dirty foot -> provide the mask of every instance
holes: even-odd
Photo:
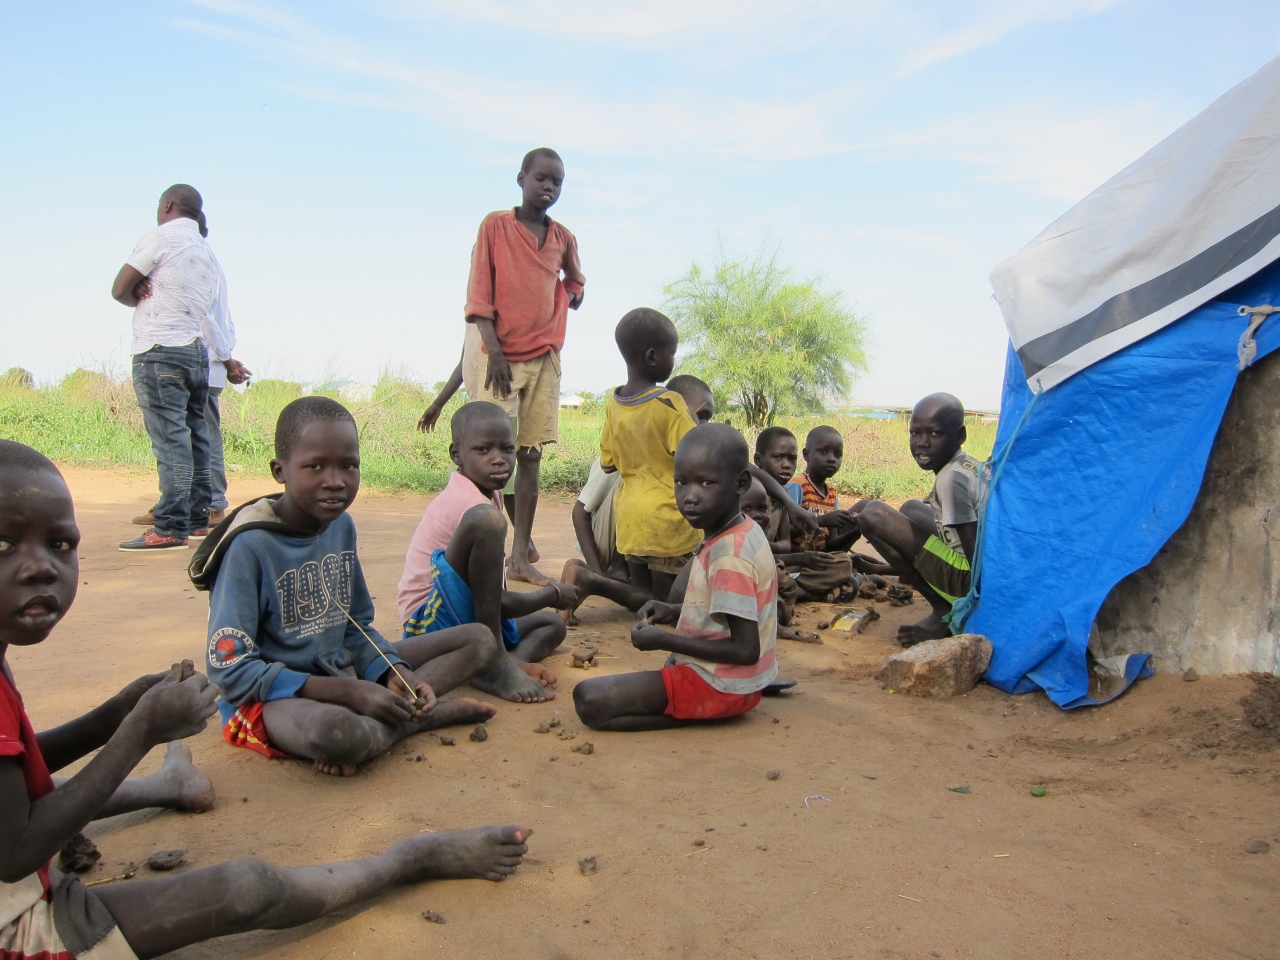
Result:
[[[195,813],[202,813],[212,809],[215,803],[215,790],[213,784],[193,763],[191,751],[182,741],[175,741],[168,745],[159,775],[173,790],[172,808]]]
[[[553,686],[557,681],[557,677],[551,669],[540,663],[528,663],[521,661],[513,660],[518,667],[527,675],[534,680],[538,681],[541,686],[546,687]]]
[[[786,639],[804,643],[819,644],[823,643],[822,638],[815,632],[800,630],[794,627],[778,625],[777,630],[777,638]]]
[[[313,764],[314,769],[321,773],[332,776],[353,777],[358,773],[358,767],[354,764],[334,764],[326,763],[316,760]]]
[[[530,540],[527,554],[528,560],[530,564],[536,564],[541,560],[540,553],[532,540]]]
[[[486,879],[497,882],[514,873],[528,849],[526,841],[533,831],[525,828],[510,825],[502,827],[488,826],[468,830],[418,836],[402,840],[392,846],[384,856],[397,863],[400,884],[408,884],[433,879]]]
[[[539,587],[548,585],[552,582],[550,578],[537,569],[531,561],[519,562],[513,557],[507,559],[507,579],[528,583]]]
[[[482,674],[472,677],[470,683],[478,689],[509,701],[520,703],[544,702],[555,697],[555,692],[547,690],[521,668],[525,666],[536,666],[517,663],[508,656],[500,656],[491,668]]]
[[[927,640],[940,639],[951,636],[951,631],[936,612],[932,612],[917,624],[903,625],[898,628],[897,639],[899,644],[904,647],[910,647]]]
[[[434,707],[416,726],[421,731],[433,730],[453,725],[481,723],[493,717],[498,710],[491,704],[465,697],[456,697],[438,701]]]

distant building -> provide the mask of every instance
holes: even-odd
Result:
[[[360,403],[372,401],[375,394],[375,386],[353,380],[333,380],[324,382],[306,381],[300,384],[302,395],[306,396],[318,393],[335,393],[344,400],[355,403]]]
[[[562,396],[559,401],[560,408],[565,409],[580,409],[587,401],[581,396],[576,394],[572,394],[567,396]]]

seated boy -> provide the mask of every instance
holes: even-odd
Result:
[[[60,874],[50,862],[62,846],[94,819],[154,805],[202,811],[212,805],[212,786],[190,763],[190,754],[181,743],[172,743],[159,774],[132,780],[124,779],[155,745],[198,734],[216,712],[215,689],[198,673],[183,681],[169,673],[142,677],[101,706],[54,729],[35,734],[7,663],[8,647],[42,643],[68,611],[77,593],[79,536],[70,493],[54,465],[30,447],[0,439],[0,607],[7,612],[0,620],[0,957],[117,960],[159,956],[200,941],[255,929],[297,927],[396,887],[435,878],[505,878],[520,864],[529,830],[511,826],[412,837],[374,858],[285,870],[256,859],[243,859],[182,873],[87,889],[74,874]],[[67,781],[58,784],[49,774],[97,750],[95,759]]]
[[[951,635],[944,619],[956,599],[969,593],[970,569],[977,529],[979,463],[961,448],[967,436],[963,405],[952,395],[941,393],[927,396],[914,407],[910,422],[910,450],[919,467],[937,474],[933,489],[925,501],[909,500],[898,510],[878,501],[866,502],[857,514],[859,529],[903,581],[921,592],[933,610],[917,624],[900,626],[897,639],[904,646]]]
[[[616,548],[616,517],[613,500],[622,478],[619,472],[605,472],[598,458],[592,465],[588,482],[573,509],[572,520],[583,560],[569,559],[562,570],[561,581],[579,588],[579,602],[591,595],[603,596],[634,612],[654,597],[650,591],[632,586],[626,561]],[[668,380],[667,389],[681,395],[696,424],[710,421],[714,414],[714,400],[709,386],[699,378],[689,375],[679,375]],[[574,626],[577,622],[573,609],[565,611],[566,623]]]
[[[711,423],[694,428],[680,441],[674,462],[675,496],[683,517],[706,536],[675,585],[672,604],[654,600],[643,607],[630,637],[639,650],[668,650],[693,662],[676,662],[675,656],[660,670],[585,679],[573,689],[577,716],[591,728],[620,731],[651,730],[742,715],[754,708],[777,673],[775,657],[777,582],[774,562],[762,529],[740,512],[740,498],[751,484],[747,446],[740,434],[728,425]],[[675,634],[661,628],[656,623],[678,623]]]
[[[470,683],[479,689],[514,702],[542,702],[554,698],[555,692],[543,688],[556,682],[553,672],[537,664],[561,644],[566,632],[563,620],[545,607],[571,607],[577,600],[576,588],[553,581],[537,590],[520,593],[504,589],[506,523],[502,515],[501,493],[516,463],[516,447],[510,419],[500,407],[485,400],[464,404],[452,417],[450,455],[457,468],[445,489],[429,505],[411,540],[398,590],[398,608],[404,627],[404,642],[444,635],[461,626],[483,625],[487,637],[488,655],[485,668],[470,675]]]
[[[375,613],[357,554],[355,525],[347,512],[360,487],[359,437],[351,414],[337,401],[312,395],[293,401],[282,410],[277,423],[272,474],[285,491],[238,507],[197,551],[188,571],[196,588],[211,591],[207,659],[211,679],[221,693],[225,740],[276,759],[288,756],[310,759],[321,772],[351,776],[360,763],[380,755],[405,736],[442,726],[483,721],[495,712],[491,705],[461,698],[437,703],[434,695],[454,689],[490,663],[492,645],[485,629],[468,625],[442,635],[391,645],[371,626]]]

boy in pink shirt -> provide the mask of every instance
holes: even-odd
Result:
[[[554,698],[554,673],[538,664],[562,642],[567,631],[563,620],[545,607],[570,608],[578,602],[577,588],[553,581],[537,591],[519,593],[506,590],[503,580],[506,524],[502,514],[501,492],[515,467],[516,447],[510,420],[500,406],[481,400],[463,405],[452,417],[450,455],[459,470],[428,507],[410,543],[398,592],[398,606],[406,638],[468,623],[486,624],[495,638],[495,656],[490,666],[469,681],[476,688],[514,702],[540,702]]]
[[[523,193],[521,206],[489,214],[482,222],[473,252],[464,314],[476,333],[466,336],[461,367],[469,398],[490,401],[502,408],[516,425],[515,530],[508,574],[515,579],[542,586],[551,581],[534,567],[529,545],[537,503],[542,445],[557,441],[560,382],[560,355],[565,339],[568,309],[581,306],[584,285],[575,236],[546,214],[559,197],[565,173],[559,154],[548,148],[538,148],[525,155],[517,181]]]

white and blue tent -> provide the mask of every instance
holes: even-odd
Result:
[[[1010,336],[1000,424],[981,524],[974,590],[955,610],[955,628],[988,636],[995,649],[987,680],[1010,693],[1042,689],[1064,709],[1094,703],[1086,654],[1091,630],[1103,601],[1118,582],[1147,563],[1186,519],[1196,499],[1216,433],[1240,370],[1280,346],[1280,319],[1254,307],[1280,306],[1280,64],[1277,57],[1080,202],[991,274],[991,281]],[[1138,654],[1117,665],[1120,689],[1149,670],[1148,658]]]

